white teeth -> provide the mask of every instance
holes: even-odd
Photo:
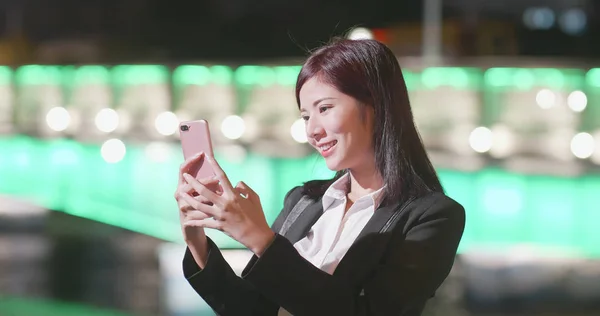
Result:
[[[330,142],[330,143],[323,145],[319,147],[322,151],[325,151],[329,149],[335,145],[335,142]]]

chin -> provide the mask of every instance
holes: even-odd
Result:
[[[326,159],[326,163],[327,167],[329,170],[337,172],[341,170],[343,170],[346,168],[338,161],[333,159],[329,160]]]

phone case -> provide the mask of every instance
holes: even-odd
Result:
[[[195,121],[180,122],[180,136],[183,153],[185,159],[192,157],[200,152],[204,152],[204,154],[214,158],[208,122],[204,120],[199,120]],[[199,163],[193,166],[193,167],[190,171],[190,175],[194,176],[198,179],[209,177],[215,175],[215,173],[210,164],[203,159],[201,159]]]

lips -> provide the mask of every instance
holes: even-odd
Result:
[[[322,155],[324,157],[328,157],[332,153],[334,148],[337,143],[337,139],[333,141],[329,142],[318,145],[317,147]]]

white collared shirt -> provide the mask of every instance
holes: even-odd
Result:
[[[300,255],[310,262],[316,267],[327,273],[332,274],[348,250],[372,216],[381,202],[382,188],[358,199],[346,212],[347,194],[347,184],[349,180],[349,174],[345,174],[328,188],[322,197],[323,209],[323,214],[312,227],[306,237],[295,243],[294,246]],[[277,315],[281,316],[290,315],[282,307]]]

